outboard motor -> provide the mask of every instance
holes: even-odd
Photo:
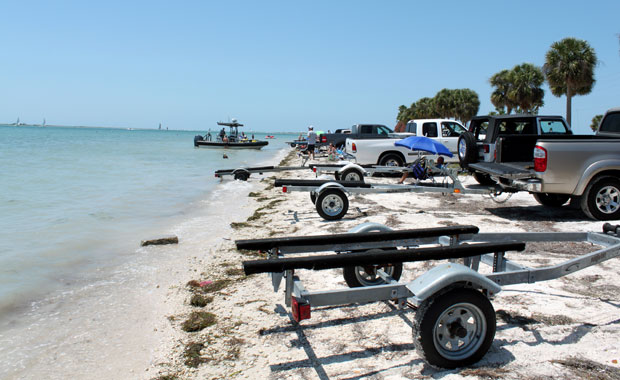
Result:
[[[203,141],[203,137],[200,135],[196,135],[194,138],[194,146],[196,147],[200,146],[198,144],[198,141]]]

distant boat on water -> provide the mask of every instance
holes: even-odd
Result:
[[[194,139],[194,147],[220,148],[243,149],[260,149],[268,144],[268,141],[255,140],[252,135],[252,140],[243,134],[244,133],[239,134],[238,128],[243,126],[243,124],[238,123],[236,119],[232,119],[232,121],[228,123],[218,122],[217,125],[224,126],[216,137],[215,141],[213,141],[213,137],[209,131],[204,137],[201,135],[196,135]],[[225,126],[229,127],[229,132],[227,136]]]

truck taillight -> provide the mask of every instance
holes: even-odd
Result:
[[[539,146],[535,146],[534,151],[534,170],[538,172],[542,172],[546,171],[547,165],[547,152],[544,148]]]
[[[484,153],[488,153],[490,152],[490,148],[488,144],[484,144],[483,147],[483,149]]]
[[[326,143],[327,139],[326,141],[326,137],[325,135],[321,135],[321,141],[322,143]]]
[[[351,150],[352,148],[352,153],[356,153],[357,149],[356,148],[356,144],[354,143],[352,143]]]

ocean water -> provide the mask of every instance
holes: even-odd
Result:
[[[193,147],[193,137],[200,132],[188,131],[134,130],[98,128],[0,126],[0,340],[12,345],[13,362],[24,362],[17,367],[27,370],[29,360],[40,352],[20,352],[20,336],[30,332],[19,332],[20,315],[31,321],[29,329],[43,320],[60,329],[66,321],[62,313],[72,313],[76,319],[82,311],[63,305],[69,295],[82,291],[95,282],[126,281],[133,271],[148,271],[151,263],[139,246],[141,240],[168,234],[216,230],[220,227],[215,219],[223,206],[232,207],[241,201],[233,196],[226,198],[230,192],[247,190],[252,184],[229,180],[222,182],[214,177],[214,170],[250,166],[275,165],[287,147],[283,141],[294,139],[293,135],[277,134],[263,150],[215,150]],[[261,139],[266,135],[256,133],[256,138]]]

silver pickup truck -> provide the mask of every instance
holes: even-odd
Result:
[[[580,207],[587,216],[596,220],[611,220],[620,219],[620,107],[611,109],[606,113],[600,124],[596,135],[574,135],[556,136],[552,138],[537,136],[510,136],[500,137],[496,144],[496,157],[494,162],[481,162],[469,164],[469,170],[488,175],[508,191],[529,191],[541,205],[558,207],[564,205],[569,199],[573,202],[579,202]],[[530,149],[534,146],[532,153],[525,156],[522,148]]]

